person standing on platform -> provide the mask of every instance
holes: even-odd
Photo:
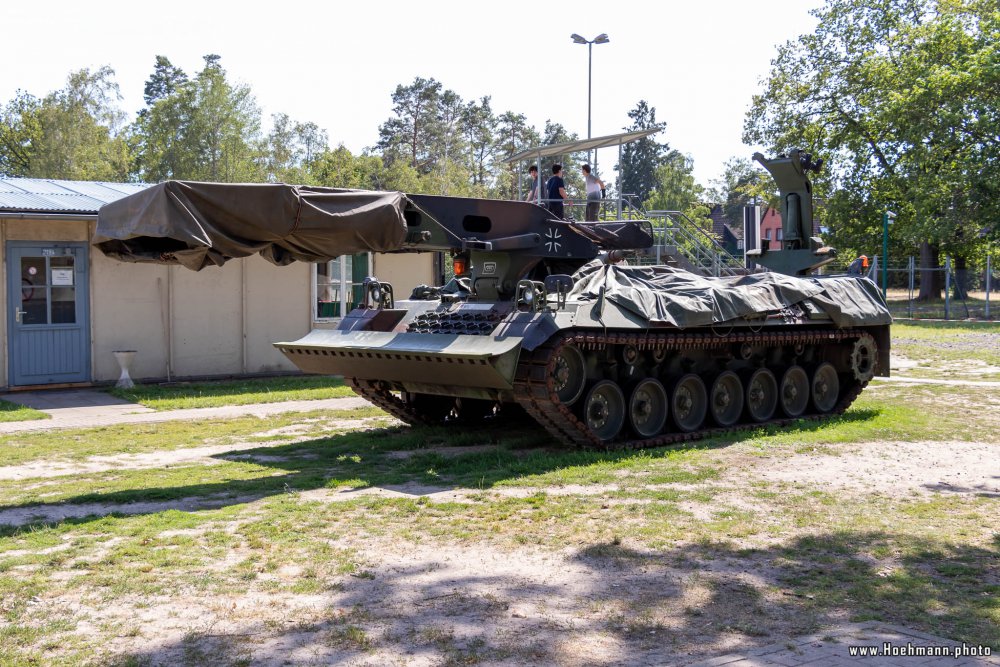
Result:
[[[531,179],[531,185],[529,194],[524,201],[533,202],[537,200],[538,196],[539,179],[538,176],[538,168],[535,164],[529,167],[529,175]]]
[[[583,164],[582,169],[584,176],[587,201],[585,219],[587,221],[597,221],[601,200],[603,197],[605,186],[601,180],[591,173],[591,168],[589,164]]]
[[[547,183],[547,206],[552,213],[557,217],[561,219],[565,218],[564,207],[565,200],[569,198],[565,189],[565,183],[562,177],[562,165],[557,163],[552,166],[552,174]]]

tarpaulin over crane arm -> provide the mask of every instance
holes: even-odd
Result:
[[[400,192],[379,192],[278,184],[232,184],[167,181],[106,205],[99,210],[94,245],[107,255],[123,261],[179,264],[194,270],[258,253],[275,264],[284,265],[294,261],[319,262],[350,253],[398,251],[406,238],[407,228],[403,213],[408,199]]]
[[[608,265],[598,260],[584,265],[572,276],[575,283],[567,298],[585,300],[602,298],[655,324],[665,324],[681,328],[708,326],[781,310],[809,299],[827,314],[838,327],[889,324],[892,319],[877,288],[870,280],[857,277],[794,277],[772,272],[730,277],[706,277],[680,269],[662,266],[644,266],[636,267]]]

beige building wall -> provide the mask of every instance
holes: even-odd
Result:
[[[121,372],[111,352],[124,349],[137,350],[131,374],[135,379],[295,371],[295,366],[273,347],[273,342],[297,340],[309,332],[313,325],[312,281],[316,280],[311,264],[297,263],[278,268],[257,255],[195,272],[182,267],[118,262],[91,248],[89,267],[90,314],[93,381],[104,382],[115,380]],[[93,235],[94,220],[49,220],[0,218],[0,253],[5,253],[7,241],[88,242]],[[406,254],[374,254],[372,274],[394,285],[397,298],[406,299],[415,285],[435,283],[433,253]],[[7,324],[5,316],[0,319],[0,340],[4,346],[0,359],[0,387],[7,384]],[[0,308],[7,312],[7,288],[0,290]]]
[[[95,380],[113,380],[119,371],[111,352],[117,349],[137,349],[133,377],[175,377],[295,371],[295,366],[273,347],[272,342],[297,339],[309,332],[309,266],[301,263],[278,268],[258,256],[231,261],[220,267],[210,267],[196,272],[177,266],[127,264],[106,258],[98,252],[92,254],[95,281],[93,290]]]
[[[283,354],[273,347],[273,343],[293,341],[305,336],[310,330],[312,309],[310,282],[313,278],[310,264],[297,262],[281,267],[275,266],[258,255],[245,259],[247,270],[246,297],[247,311],[247,356],[248,372],[261,373],[292,370],[296,368]]]
[[[373,257],[373,267],[372,274],[380,280],[392,284],[396,300],[408,298],[414,287],[424,284],[433,286],[437,281],[434,271],[434,253],[408,253],[388,254],[376,253]]]
[[[167,377],[168,351],[168,322],[169,312],[167,305],[169,266],[127,263],[108,258],[98,251],[90,252],[92,357],[94,381],[115,380],[121,372],[111,352],[118,350],[137,350],[131,372],[135,379]]]
[[[171,342],[174,359],[173,374],[181,376],[217,375],[242,372],[241,261],[231,261],[221,267],[209,267],[197,272],[177,266],[170,267],[172,283],[170,310],[172,317]]]
[[[280,340],[296,340],[309,332],[311,321],[310,285],[311,265],[300,263],[278,268],[257,255],[195,272],[176,266],[118,262],[91,248],[89,275],[90,311],[93,380],[99,382],[115,380],[121,372],[111,352],[124,349],[137,350],[131,374],[135,379],[296,371],[296,367],[271,345]],[[7,241],[86,242],[91,238],[94,224],[91,220],[25,220],[0,218],[0,253],[5,252]],[[0,318],[0,336],[4,349],[0,363],[0,386],[6,385],[8,356],[6,318]],[[0,291],[0,305],[6,313],[6,288]]]

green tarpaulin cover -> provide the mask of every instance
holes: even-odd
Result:
[[[575,283],[568,299],[597,299],[602,295],[607,301],[657,324],[666,324],[682,328],[706,326],[767,312],[775,312],[809,300],[829,315],[838,327],[891,324],[891,318],[879,291],[871,280],[853,276],[799,278],[770,272],[731,277],[706,277],[670,267],[635,267],[611,265],[595,260],[582,267],[573,276]]]
[[[221,264],[230,259],[259,254],[275,264],[284,265],[296,260],[309,262],[324,261],[345,254],[398,250],[405,240],[407,229],[403,214],[407,199],[403,193],[362,191],[279,184],[229,184],[168,181],[108,204],[100,209],[94,243],[106,255],[125,261],[180,264],[194,270]]]

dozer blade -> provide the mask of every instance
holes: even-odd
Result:
[[[419,385],[451,385],[504,390],[511,390],[522,337],[506,337],[500,340],[487,336],[328,330],[315,330],[299,341],[274,343],[300,369],[309,373],[335,375],[366,380],[376,380]]]

